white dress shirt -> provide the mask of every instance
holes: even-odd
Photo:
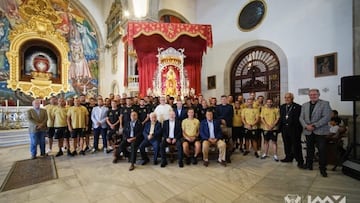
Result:
[[[101,124],[101,128],[107,128],[106,120],[108,109],[108,108],[104,106],[100,107],[101,106],[97,106],[92,109],[91,118],[91,119],[93,123],[93,128],[97,128],[99,127],[98,122],[102,123]]]

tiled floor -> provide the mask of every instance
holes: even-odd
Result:
[[[112,165],[112,155],[100,152],[96,154],[88,154],[84,156],[69,157],[65,156],[55,158],[59,179],[0,193],[0,203],[25,202],[64,202],[68,203],[95,202],[157,202],[222,202],[284,202],[284,197],[289,194],[301,196],[303,202],[308,202],[309,194],[312,201],[317,196],[323,198],[334,195],[341,195],[341,198],[346,197],[346,202],[360,202],[360,181],[341,174],[341,168],[334,172],[329,170],[329,178],[322,178],[318,170],[308,171],[301,170],[296,167],[296,163],[290,164],[275,162],[271,158],[263,160],[256,159],[252,153],[245,157],[237,151],[232,158],[232,163],[225,168],[211,160],[209,167],[205,168],[200,161],[196,166],[192,165],[179,168],[176,163],[169,164],[165,169],[157,165],[136,166],[135,171],[128,172],[129,165],[125,160]],[[15,161],[29,158],[29,151],[27,145],[12,147],[0,148],[0,183],[3,182],[11,167]]]

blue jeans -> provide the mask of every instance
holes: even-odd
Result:
[[[41,155],[45,155],[45,141],[46,131],[42,131],[38,132],[30,133],[30,148],[31,156],[34,157],[36,156],[37,152],[37,145],[40,145],[40,151]]]
[[[107,140],[106,138],[107,128],[103,128],[100,126],[97,128],[95,128],[93,129],[94,133],[94,149],[98,150],[99,135],[101,134],[103,142],[103,147],[106,148],[107,148]]]

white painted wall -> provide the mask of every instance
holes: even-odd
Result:
[[[159,0],[159,10],[166,9],[175,11],[183,16],[192,23],[195,23],[196,17],[196,1],[192,0]]]
[[[340,77],[345,76],[352,75],[353,58],[352,53],[352,1],[324,0],[311,1],[285,0],[266,1],[267,7],[267,13],[265,18],[261,25],[256,29],[250,32],[243,32],[238,29],[237,24],[238,15],[243,6],[245,6],[248,0],[229,0],[225,1],[211,0],[197,0],[196,11],[196,23],[212,25],[214,45],[203,58],[202,81],[202,90],[205,97],[214,96],[218,97],[222,94],[229,93],[229,90],[225,90],[224,79],[224,71],[232,55],[237,53],[237,49],[243,45],[253,41],[260,40],[270,41],[280,47],[287,57],[288,67],[288,90],[294,93],[295,97],[295,101],[301,104],[308,101],[308,96],[298,96],[298,88],[317,88],[321,90],[321,99],[329,100],[333,109],[339,110],[340,114],[352,115],[352,106],[351,102],[341,102],[338,93],[338,85],[340,85]],[[314,56],[332,52],[338,52],[338,75],[318,78],[314,78]],[[206,83],[207,76],[216,75],[217,81],[217,89],[208,91]],[[329,88],[327,92],[322,91],[325,88]]]

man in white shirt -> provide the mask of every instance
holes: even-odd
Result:
[[[171,110],[172,112],[172,107],[168,104],[166,104],[166,100],[164,96],[160,97],[160,104],[155,108],[154,112],[157,116],[159,122],[162,123],[164,121],[169,119],[169,114]]]
[[[107,127],[106,121],[108,109],[105,105],[104,107],[104,103],[102,98],[99,98],[98,101],[98,106],[94,107],[91,114],[92,125],[94,130],[93,129],[94,135],[94,145],[92,151],[93,153],[97,151],[98,149],[98,145],[99,135],[101,134],[103,142],[103,147],[105,154],[107,151],[107,141],[106,137]]]

